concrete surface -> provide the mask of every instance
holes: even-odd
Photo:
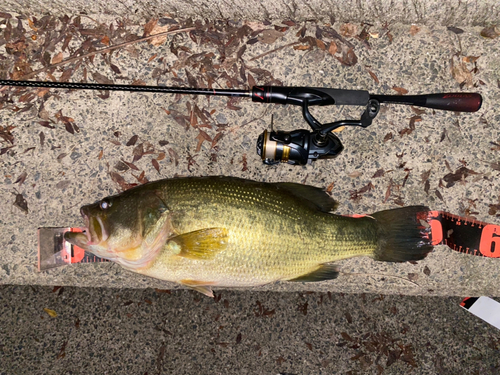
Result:
[[[415,23],[431,25],[458,26],[496,24],[500,23],[500,6],[496,0],[396,0],[282,0],[278,1],[270,0],[251,1],[231,0],[151,0],[142,2],[131,0],[97,1],[72,0],[4,0],[0,10],[58,15],[81,13],[93,16],[103,14],[129,18],[138,16],[146,18],[166,14],[183,17],[218,19],[272,19],[277,20],[290,19],[301,21],[313,19],[325,22],[363,22],[368,23],[381,22],[400,22],[408,24]]]
[[[416,113],[408,106],[386,105],[369,129],[345,129],[340,135],[346,149],[337,159],[300,167],[284,165],[264,167],[255,152],[256,137],[268,126],[273,113],[275,129],[306,128],[298,108],[258,104],[243,100],[235,104],[241,110],[229,110],[226,98],[182,97],[155,94],[111,93],[107,99],[98,92],[55,90],[32,97],[27,89],[3,91],[0,123],[3,128],[0,192],[3,213],[0,217],[0,283],[5,284],[56,285],[127,288],[173,287],[165,283],[132,274],[112,264],[70,266],[44,273],[36,272],[37,228],[44,226],[81,226],[79,207],[119,191],[118,174],[128,183],[135,183],[143,170],[149,180],[184,175],[229,175],[265,181],[295,181],[323,187],[333,184],[332,194],[339,202],[338,214],[365,213],[416,203],[460,215],[471,215],[482,221],[497,223],[495,208],[499,203],[499,152],[500,40],[480,37],[482,27],[463,27],[461,31],[439,26],[391,24],[388,29],[378,23],[368,28],[369,45],[352,35],[361,35],[362,25],[335,24],[333,28],[347,36],[338,39],[325,32],[327,26],[320,24],[326,49],[334,42],[345,54],[351,44],[358,60],[353,66],[341,65],[342,52],[332,55],[316,46],[307,51],[307,40],[256,59],[251,58],[296,41],[302,24],[291,27],[280,36],[272,32],[235,39],[228,39],[242,24],[217,23],[221,31],[195,35],[196,43],[185,32],[170,37],[165,44],[134,43],[109,54],[51,69],[56,80],[70,67],[76,68],[71,81],[102,79],[129,84],[138,79],[150,84],[189,85],[186,68],[199,84],[207,84],[205,71],[213,73],[214,87],[247,87],[249,72],[260,85],[275,79],[287,85],[323,86],[350,89],[368,89],[371,93],[396,94],[392,87],[403,87],[411,94],[457,91],[478,91],[485,99],[479,113],[463,114],[426,110],[410,135],[405,130]],[[264,286],[262,290],[303,290],[433,295],[498,295],[499,260],[462,255],[440,245],[426,260],[415,264],[376,263],[364,257],[341,262],[342,273],[336,281],[316,284],[281,284]],[[56,62],[75,53],[88,37],[96,50],[131,40],[130,35],[143,36],[144,23],[117,22],[115,16],[95,18],[81,17],[82,27],[73,19],[62,29],[63,19],[45,23],[55,27],[55,31],[36,22],[30,26],[26,18],[9,21],[11,43],[21,39],[25,44],[0,45],[0,77],[43,67],[41,60]],[[360,116],[360,108],[323,108],[312,111],[323,121]],[[190,127],[187,102],[212,113],[209,127]],[[475,173],[447,188],[439,181],[464,165]],[[197,152],[200,129],[212,139],[222,133],[215,148],[205,141]],[[127,168],[141,142],[146,153],[134,163],[138,170]],[[371,183],[374,188],[354,200],[354,192]],[[13,204],[20,194],[26,201],[28,213]],[[307,36],[316,36],[317,24],[307,23]],[[244,44],[247,48],[241,56],[246,68],[242,79],[242,60],[236,55]],[[186,115],[187,130],[173,118]],[[68,49],[60,50],[68,34],[73,34]],[[430,171],[428,193],[421,176]],[[8,23],[0,18],[4,40]],[[202,62],[198,53],[214,53]],[[169,25],[174,22],[164,17],[158,25]],[[275,29],[273,25],[250,25],[256,28]],[[79,127],[76,133],[67,132],[73,123]],[[136,144],[127,146],[134,134],[138,136]],[[221,37],[223,46],[208,43]],[[373,177],[380,168],[386,172],[382,177]],[[51,79],[42,72],[37,79]],[[151,159],[158,159],[159,173]],[[190,25],[178,19],[181,27]]]
[[[420,374],[439,375],[468,374],[497,375],[500,371],[500,332],[459,307],[460,297],[386,296],[370,294],[346,295],[321,293],[223,292],[213,299],[188,291],[173,291],[169,294],[146,290],[79,288],[66,287],[55,292],[49,287],[0,286],[0,327],[9,328],[0,330],[0,375],[25,374],[156,374],[346,374]],[[51,309],[57,316],[52,318],[44,309]]]

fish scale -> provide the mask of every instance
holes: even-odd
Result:
[[[297,197],[282,194],[274,189],[257,188],[249,184],[224,183],[224,188],[217,190],[218,180],[198,180],[187,183],[181,181],[165,186],[163,199],[172,211],[187,212],[171,223],[180,233],[191,232],[202,228],[222,226],[230,229],[230,241],[227,249],[219,253],[210,261],[200,261],[189,259],[171,257],[168,252],[162,253],[157,262],[139,272],[156,277],[163,277],[166,268],[178,280],[193,279],[231,286],[259,285],[277,280],[286,280],[313,271],[320,264],[356,255],[371,255],[378,244],[374,238],[363,240],[363,233],[371,233],[365,228],[376,227],[371,218],[357,219],[335,216],[305,207]],[[349,231],[343,230],[342,226],[349,226]],[[356,226],[364,229],[356,231]]]

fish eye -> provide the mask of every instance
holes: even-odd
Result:
[[[105,210],[112,206],[112,203],[106,200],[102,200],[100,204],[100,208],[103,210]]]

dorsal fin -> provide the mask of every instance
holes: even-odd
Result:
[[[286,182],[288,183],[274,183],[280,189],[286,190],[293,195],[312,204],[314,207],[323,212],[330,212],[336,209],[338,205],[338,203],[322,189],[313,186]]]

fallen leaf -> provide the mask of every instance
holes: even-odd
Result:
[[[265,29],[261,34],[258,40],[262,43],[271,44],[275,42],[276,40],[284,35],[282,32],[277,31],[273,29]]]
[[[115,83],[110,79],[100,73],[96,72],[92,72],[94,73],[91,73],[93,78],[97,83],[104,84],[111,84]]]
[[[333,55],[337,52],[338,48],[336,43],[333,41],[331,41],[328,48],[328,52],[332,55]]]
[[[392,193],[392,188],[393,184],[392,180],[391,180],[387,188],[384,199],[383,203],[386,203],[390,197]]]
[[[119,185],[122,190],[123,191],[127,190],[137,185],[138,184],[131,184],[127,183],[123,177],[117,173],[115,172],[110,172],[109,174],[114,182]]]
[[[443,179],[447,184],[446,183],[446,188],[448,188],[454,186],[456,182],[464,180],[470,175],[475,175],[480,174],[476,172],[463,166],[458,169],[453,173],[450,173],[444,176]]]
[[[408,279],[411,281],[417,281],[418,279],[418,274],[416,273],[408,273]]]
[[[56,358],[59,359],[60,359],[64,358],[66,354],[65,351],[66,346],[68,342],[69,341],[65,341],[62,346],[59,353],[58,354]]]
[[[27,176],[27,172],[26,171],[24,172],[18,177],[14,183],[19,183],[19,185],[22,185],[24,182]]]
[[[428,266],[425,266],[423,270],[423,273],[428,276],[431,274],[431,271]]]
[[[353,342],[354,341],[350,335],[345,332],[341,332],[341,335],[344,340]]]
[[[357,62],[358,60],[353,48],[344,47],[342,52],[342,56],[341,57],[335,56],[336,59],[342,64],[348,66],[354,66]]]
[[[133,162],[135,162],[141,159],[144,154],[144,145],[145,144],[141,143],[134,148],[133,153]]]
[[[26,199],[22,196],[24,195],[17,193],[19,194],[15,194],[16,196],[15,200],[14,205],[15,206],[22,210],[25,214],[28,214],[28,205]]]
[[[149,40],[148,43],[152,45],[157,47],[160,46],[167,41],[168,35],[160,35]],[[151,35],[154,35],[163,33],[169,31],[170,26],[168,25],[163,26],[157,25],[151,31]]]
[[[400,95],[404,95],[408,93],[408,90],[405,89],[401,87],[393,86],[392,89],[396,91]]]
[[[293,49],[298,50],[309,50],[312,48],[308,45],[295,45],[294,47],[293,45]]]
[[[143,37],[145,37],[151,35],[158,22],[158,20],[157,18],[153,18],[149,20],[144,27]]]
[[[126,146],[134,146],[136,143],[138,139],[138,135],[133,135],[126,144]]]
[[[343,36],[347,37],[351,37],[355,36],[358,32],[357,31],[357,25],[349,23],[346,23],[340,26],[340,34]]]
[[[454,79],[462,86],[467,86],[465,87],[470,88],[473,86],[472,75],[471,71],[467,68],[466,63],[462,60],[457,57],[459,56],[453,56],[450,62],[451,73]]]
[[[175,150],[174,150],[171,148],[168,149],[170,159],[172,160],[170,161],[175,163],[175,166],[178,166],[178,155]]]
[[[42,309],[50,316],[53,318],[57,317],[57,313],[53,310],[46,308]]]
[[[500,28],[496,26],[488,26],[490,27],[486,27],[481,31],[480,35],[483,37],[493,39],[499,36],[500,36]]]
[[[159,174],[160,172],[160,167],[158,161],[156,159],[152,159],[152,163],[154,167],[157,171]]]
[[[458,34],[462,34],[464,31],[465,30],[452,26],[448,26],[447,29],[458,35]]]
[[[63,54],[64,53],[60,52],[54,56],[51,61],[51,64],[55,64],[60,63],[63,59]]]
[[[326,50],[326,46],[324,42],[319,39],[316,39],[316,43],[318,48],[322,50]]]
[[[378,78],[371,70],[367,69],[368,72],[374,81],[378,84],[380,83]]]
[[[420,27],[416,26],[417,25],[412,25],[410,28],[410,33],[413,37],[415,35],[421,30]]]
[[[393,139],[393,134],[391,133],[387,133],[389,134],[386,134],[383,140],[385,142],[389,141],[389,140]]]

